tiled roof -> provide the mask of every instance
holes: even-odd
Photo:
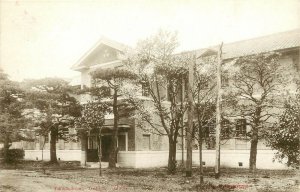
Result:
[[[291,48],[300,47],[300,28],[294,30],[285,32],[278,33],[266,36],[256,38],[247,40],[240,41],[226,44],[223,45],[223,58],[226,59],[242,56],[271,51],[280,50]],[[219,46],[215,46],[203,49],[195,50],[196,54],[198,57],[202,54],[206,52],[207,52],[208,49],[217,51],[217,50]]]

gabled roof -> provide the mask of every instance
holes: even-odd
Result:
[[[260,37],[231,43],[223,44],[223,59],[228,59],[248,55],[260,53],[274,51],[278,51],[293,48],[300,47],[300,28],[285,32],[278,33]],[[79,61],[72,66],[71,69],[76,70],[85,68],[86,67],[80,64],[94,51],[103,44],[109,46],[123,52],[130,47],[125,45],[109,39],[103,37],[87,52],[83,55]],[[179,53],[177,54],[187,54],[192,53],[192,54],[196,53],[196,57],[210,55],[217,52],[219,45],[218,45],[207,48],[200,49]]]
[[[127,46],[123,44],[109,39],[104,37],[100,37],[102,38],[90,49],[71,67],[71,69],[76,70],[81,69],[87,67],[82,65],[81,65],[84,60],[94,51],[100,46],[102,45],[106,45],[120,51],[120,52],[124,52],[127,48],[128,50],[128,46]]]
[[[223,47],[223,58],[228,59],[242,56],[260,53],[273,51],[278,50],[276,51],[293,48],[300,47],[300,28],[294,30],[285,32],[278,33],[251,39],[236,42],[224,44]],[[196,53],[197,57],[201,55],[205,54],[209,51],[215,51],[217,52],[219,45],[215,46],[208,48],[200,49],[191,51]]]

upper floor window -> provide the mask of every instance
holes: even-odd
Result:
[[[229,76],[228,72],[223,72],[222,76],[221,77],[221,86],[224,87],[228,87],[229,85]]]
[[[142,96],[148,97],[149,95],[149,90],[147,85],[143,84],[142,85]]]

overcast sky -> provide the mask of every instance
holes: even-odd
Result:
[[[157,32],[159,28],[178,32],[178,37],[180,44],[179,51],[206,47],[212,45],[219,44],[222,40],[226,43],[294,29],[300,27],[300,0],[167,0],[99,0],[95,1],[79,0],[35,0],[28,1],[24,0],[14,1],[0,0],[0,66],[15,80],[20,80],[24,78],[61,77],[72,77],[79,74],[69,69],[85,52],[103,36],[133,46],[137,41]]]

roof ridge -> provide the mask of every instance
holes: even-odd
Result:
[[[285,34],[293,32],[297,32],[300,33],[300,28],[295,28],[295,29],[287,31],[283,31],[275,33],[273,33],[266,35],[256,37],[252,38],[244,39],[236,41],[233,41],[228,43],[224,43],[224,45],[227,45],[240,43],[252,40],[264,39],[264,38],[273,36]],[[197,49],[194,51],[199,50],[206,49],[211,49],[219,46],[219,44],[215,44],[217,45],[213,45],[208,47]],[[191,50],[193,51],[195,50]]]

